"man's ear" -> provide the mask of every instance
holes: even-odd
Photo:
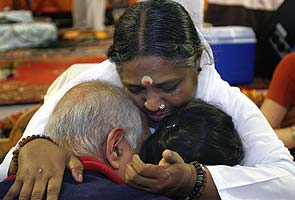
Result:
[[[120,167],[121,146],[120,143],[122,141],[123,135],[124,134],[123,129],[117,128],[114,129],[113,128],[109,134],[108,134],[106,146],[106,151],[105,155],[108,162],[113,169],[116,170]]]

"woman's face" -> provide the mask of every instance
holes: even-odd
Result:
[[[135,103],[147,116],[150,126],[157,127],[162,120],[173,112],[174,108],[178,107],[191,100],[195,95],[197,87],[197,79],[199,73],[196,66],[195,68],[184,66],[183,67],[172,63],[159,57],[153,56],[146,57],[141,57],[125,63],[119,66],[120,70],[119,74],[124,87],[132,97]],[[162,111],[159,107],[162,103],[165,107]]]

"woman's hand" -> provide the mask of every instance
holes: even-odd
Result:
[[[196,171],[194,168],[194,166],[184,163],[183,159],[177,153],[170,150],[165,150],[163,153],[163,157],[159,164],[159,165],[146,164],[142,162],[138,155],[134,155],[132,161],[128,164],[127,169],[125,175],[125,179],[128,184],[139,189],[155,193],[159,193],[165,195],[173,197],[181,197],[185,196],[190,193],[195,183],[196,177]]]
[[[46,200],[58,199],[63,178],[64,171],[67,166],[70,169],[73,177],[77,182],[83,182],[82,178],[83,166],[78,158],[70,152],[59,147],[55,144],[45,139],[36,139],[21,147],[18,158],[18,168],[15,181],[4,198],[4,200],[8,200],[13,199],[19,195],[19,199],[43,199],[45,192],[47,195]]]

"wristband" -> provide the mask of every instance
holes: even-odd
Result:
[[[35,135],[29,136],[27,137],[22,139],[17,145],[15,149],[12,154],[13,154],[12,161],[14,161],[17,166],[18,163],[18,157],[21,146],[22,147],[26,144],[35,139],[45,139],[50,141],[54,143],[55,144],[56,144],[49,136],[43,135],[41,135],[37,134],[39,135]]]
[[[196,161],[195,161],[191,163],[196,168],[197,174],[197,179],[195,184],[193,188],[191,193],[184,199],[186,200],[194,200],[198,199],[201,195],[201,193],[205,187],[206,179],[206,172],[204,166]]]

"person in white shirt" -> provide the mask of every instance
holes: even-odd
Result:
[[[108,38],[108,35],[106,31],[105,22],[105,20],[106,0],[73,0],[72,3],[73,28],[73,30],[66,31],[62,36],[66,39],[74,39],[78,37],[83,32],[87,32],[85,33],[92,31],[96,39],[104,39]]]
[[[49,89],[44,104],[36,113],[31,120],[25,132],[23,137],[34,134],[42,134],[48,119],[56,104],[66,91],[79,83],[94,80],[101,80],[123,87],[129,92],[135,103],[148,117],[150,127],[155,130],[162,121],[176,108],[195,98],[199,98],[218,107],[231,116],[243,143],[245,156],[240,165],[234,166],[213,165],[193,170],[192,164],[185,163],[172,151],[164,151],[163,156],[166,165],[153,165],[143,163],[136,154],[128,165],[125,176],[128,184],[140,189],[170,196],[187,196],[190,200],[200,195],[200,199],[294,199],[295,195],[294,187],[295,183],[295,165],[289,152],[278,138],[256,105],[240,92],[238,88],[232,87],[226,82],[222,80],[215,69],[210,48],[203,38],[201,33],[197,31],[187,11],[178,3],[167,0],[151,0],[138,3],[127,9],[120,19],[114,33],[114,41],[107,54],[109,59],[99,64],[74,65],[56,80]],[[33,197],[42,197],[47,190],[47,199],[57,199],[64,169],[69,167],[76,181],[82,181],[82,171],[80,160],[68,156],[69,153],[62,153],[58,147],[53,148],[50,141],[39,139],[35,139],[20,149],[18,160],[18,172],[15,183],[7,194],[11,199],[18,194],[26,198]],[[12,156],[12,148],[1,165],[1,179],[6,178]],[[200,172],[207,174],[207,179],[201,195],[199,186],[197,182]],[[48,146],[55,151],[46,152]],[[43,172],[42,178],[38,172],[41,168]],[[30,156],[33,152],[35,157]]]

